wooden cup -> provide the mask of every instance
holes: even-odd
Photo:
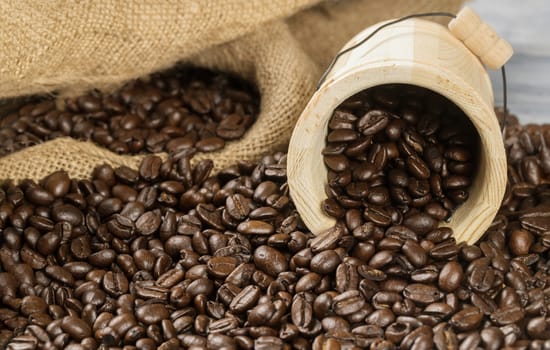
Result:
[[[383,29],[362,45],[340,57],[299,118],[290,141],[287,162],[287,171],[290,194],[305,224],[316,235],[334,226],[335,220],[322,212],[321,203],[326,197],[324,189],[327,179],[327,171],[323,161],[322,151],[325,146],[328,122],[335,108],[350,96],[371,87],[393,83],[411,84],[429,89],[449,99],[464,112],[471,121],[479,134],[480,144],[478,169],[469,191],[469,199],[454,212],[449,221],[440,224],[452,228],[457,242],[465,241],[471,244],[475,243],[487,229],[499,208],[504,194],[507,176],[506,156],[499,124],[494,111],[492,87],[488,75],[479,59],[474,53],[483,52],[484,57],[489,57],[491,68],[499,68],[511,55],[511,47],[501,39],[469,9],[465,9],[449,24],[453,32],[462,30],[460,39],[446,28],[430,21],[413,19],[398,23]],[[345,45],[344,49],[358,43],[381,25],[377,24],[364,30]],[[491,40],[474,39],[470,37],[483,33],[491,33]],[[486,48],[488,42],[495,44],[497,53],[491,54]],[[469,37],[470,42],[484,47],[466,47]]]

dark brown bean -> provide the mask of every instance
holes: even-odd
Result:
[[[254,252],[253,260],[256,266],[266,273],[274,277],[288,268],[288,264],[284,256],[277,250],[268,246],[264,245],[257,248]]]
[[[81,319],[73,316],[68,316],[63,319],[61,325],[62,329],[70,335],[74,340],[80,341],[85,338],[91,336],[91,329],[88,324]]]
[[[163,304],[157,303],[153,303],[151,304],[147,304],[137,308],[135,313],[137,320],[144,323],[148,325],[157,323],[164,319],[169,319],[169,312]]]
[[[452,327],[460,331],[465,331],[472,330],[478,327],[483,317],[483,313],[476,307],[469,307],[460,311],[451,317],[449,322]]]
[[[381,110],[372,110],[367,113],[357,121],[357,127],[360,132],[365,135],[373,135],[384,129],[388,124],[390,120],[390,117],[388,113]]]
[[[445,264],[441,270],[439,275],[438,284],[441,289],[446,292],[452,292],[456,290],[461,284],[464,277],[462,266],[456,262],[452,261]]]

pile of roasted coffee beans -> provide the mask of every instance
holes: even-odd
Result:
[[[4,183],[0,190],[0,348],[15,349],[279,349],[550,349],[550,264],[548,258],[550,243],[550,150],[539,128],[532,133],[517,125],[509,125],[506,143],[509,159],[509,183],[500,212],[481,241],[474,245],[456,244],[449,229],[437,228],[436,222],[421,210],[398,224],[381,225],[360,215],[353,216],[353,231],[341,224],[315,238],[306,231],[289,198],[284,153],[264,157],[258,164],[242,161],[211,177],[212,162],[205,159],[192,168],[188,155],[163,161],[154,155],[146,156],[138,170],[97,166],[90,180],[71,179],[61,170],[38,182]]]
[[[420,212],[427,213],[431,219],[438,221],[448,219],[455,207],[467,200],[469,187],[475,170],[475,164],[478,148],[478,138],[475,129],[464,113],[449,100],[426,89],[409,85],[391,84],[372,88],[350,97],[335,110],[328,124],[327,144],[323,151],[324,160],[328,170],[328,198],[323,203],[323,210],[329,215],[347,222],[348,229],[353,230],[356,216],[362,216],[382,227],[402,223],[404,214],[410,216]]]
[[[146,80],[137,80],[129,83],[113,94],[103,94],[96,92],[76,98],[66,100],[63,108],[57,107],[53,99],[27,103],[18,110],[0,120],[0,156],[59,137],[69,136],[81,140],[90,140],[119,154],[154,153],[163,152],[175,153],[192,147],[203,153],[222,149],[226,141],[240,138],[255,120],[259,111],[259,98],[257,92],[247,83],[234,77],[197,68],[186,67],[153,75]]]

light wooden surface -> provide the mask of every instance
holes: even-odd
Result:
[[[550,31],[550,0],[473,0],[467,3],[488,23],[495,29],[497,33],[511,43],[514,49],[514,55],[506,65],[508,85],[509,110],[517,115],[522,123],[550,123],[550,40],[547,35]],[[500,72],[496,71],[490,73],[494,88],[496,105],[502,105],[502,89]]]
[[[369,87],[390,83],[401,83],[421,86],[439,93],[452,101],[465,112],[476,128],[480,137],[481,149],[479,169],[470,190],[470,197],[452,216],[450,222],[441,224],[453,228],[457,241],[475,242],[490,224],[501,203],[506,181],[506,159],[499,126],[492,105],[493,97],[488,75],[478,59],[456,38],[443,26],[423,20],[413,19],[386,28],[356,49],[343,55],[314,95],[299,119],[290,141],[287,163],[288,182],[293,200],[304,222],[314,234],[319,234],[333,226],[335,221],[322,212],[321,203],[326,197],[324,189],[327,177],[327,171],[323,161],[322,151],[324,147],[328,121],[334,109],[346,98]],[[345,46],[352,46],[378,28],[379,24],[362,31]]]

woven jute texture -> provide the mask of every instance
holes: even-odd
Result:
[[[54,91],[62,95],[74,95],[92,88],[107,90],[115,88],[125,82],[171,66],[182,61],[200,66],[234,73],[257,84],[261,97],[260,116],[242,139],[228,143],[222,151],[197,155],[195,159],[212,158],[217,171],[240,159],[253,160],[269,152],[286,147],[296,120],[310,97],[323,70],[344,43],[360,30],[379,21],[408,14],[431,11],[457,12],[463,0],[398,0],[390,2],[379,0],[348,0],[319,2],[319,0],[246,0],[204,1],[189,0],[171,1],[74,1],[4,0],[0,4],[0,98],[12,97]],[[143,156],[121,156],[89,143],[66,138],[51,141],[29,148],[0,159],[0,179],[10,178],[18,181],[25,178],[37,180],[56,170],[66,169],[72,177],[87,178],[95,166],[105,162],[114,166],[125,165],[136,168]]]

